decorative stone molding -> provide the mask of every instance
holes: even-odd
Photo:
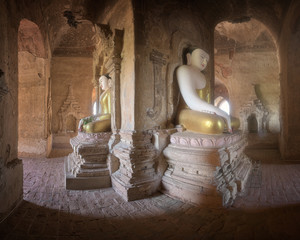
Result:
[[[70,140],[70,143],[74,151],[68,156],[65,163],[66,177],[66,188],[80,190],[102,188],[111,187],[110,172],[107,165],[107,157],[109,153],[108,142],[111,136],[111,132],[94,133],[90,133],[78,132],[78,135]]]
[[[92,133],[78,132],[78,135],[70,140],[70,144],[77,147],[81,144],[102,144],[107,143],[110,138],[112,133],[110,132]]]
[[[81,118],[83,118],[83,115],[82,115],[80,106],[78,102],[75,98],[73,94],[73,90],[72,85],[69,85],[69,90],[68,95],[66,99],[60,109],[58,113],[59,117],[59,128],[58,132],[61,133],[66,133],[67,131],[67,119],[69,116],[73,116],[76,120],[76,128],[72,131],[76,132],[78,124]]]
[[[249,132],[248,119],[250,116],[254,114],[256,118],[258,126],[258,133],[262,133],[266,131],[266,123],[267,117],[269,113],[260,100],[256,98],[256,99],[248,101],[247,103],[242,106],[239,114],[240,116],[240,120],[241,124],[240,128],[242,132],[247,133]]]
[[[154,84],[154,92],[153,107],[147,109],[147,114],[151,119],[155,119],[160,115],[162,108],[162,101],[166,94],[166,89],[165,91],[166,85],[165,78],[162,78],[162,69],[163,65],[166,65],[166,61],[163,53],[160,52],[156,50],[152,50],[152,51],[150,55],[150,60],[151,60],[153,64]]]
[[[122,57],[121,59],[121,54],[123,47],[123,41],[124,31],[122,30],[115,29],[114,33],[113,44],[113,50],[109,58],[108,57],[109,60],[105,63],[105,67],[107,70],[112,80],[111,95],[111,108],[112,130],[115,131],[121,128],[121,113],[120,90],[120,83],[121,65]]]
[[[131,131],[120,131],[121,141],[114,147],[113,152],[120,162],[120,166],[119,170],[112,174],[112,185],[115,191],[121,195],[125,200],[129,201],[144,198],[157,191],[160,181],[155,171],[154,164],[155,166],[156,151],[152,143],[151,144],[152,133],[147,131],[143,132]]]
[[[176,133],[172,135],[171,136],[170,140],[172,144],[177,145],[189,147],[204,148],[215,148],[226,147],[235,142],[242,139],[242,135],[238,133],[231,134],[215,135],[207,135],[195,133],[193,132],[186,131],[181,133]]]
[[[199,205],[206,205],[216,207],[231,205],[239,192],[243,192],[252,167],[251,160],[244,154],[244,150],[247,143],[246,137],[241,132],[237,132],[231,135],[226,134],[213,136],[214,135],[202,135],[185,131],[187,132],[177,133],[171,135],[171,143],[164,151],[164,155],[168,163],[168,167],[162,179],[162,187],[161,191],[166,194],[184,201]]]

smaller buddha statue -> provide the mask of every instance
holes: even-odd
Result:
[[[100,113],[90,116],[84,118],[80,120],[78,128],[78,131],[89,133],[93,133],[106,132],[111,130],[111,81],[109,76],[107,75],[102,75],[99,79],[99,83],[100,87],[103,91],[103,92],[100,96],[99,100],[100,106]]]
[[[201,72],[206,68],[209,59],[209,55],[201,49],[193,47],[195,48],[189,48],[186,55],[187,61],[187,65],[183,65],[178,68],[176,73],[180,91],[182,98],[180,101],[179,108],[177,114],[177,119],[178,123],[184,126],[188,130],[205,134],[221,134],[224,132],[232,133],[232,128],[237,129],[239,126],[239,120],[230,116],[225,112],[209,103],[204,100],[200,90],[205,89],[206,83],[205,75]]]

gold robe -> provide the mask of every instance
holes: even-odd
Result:
[[[226,120],[222,117],[214,113],[208,112],[202,112],[191,110],[187,105],[181,96],[177,114],[177,123],[183,125],[187,130],[204,134],[221,134],[227,131]],[[232,120],[231,126],[236,130],[239,126],[239,119],[231,117],[231,122]],[[200,90],[196,90],[198,95],[202,100],[206,101],[203,92]]]
[[[100,101],[101,111],[101,115],[97,117],[95,121],[88,123],[85,126],[84,124],[84,129],[86,133],[91,133],[106,132],[111,130],[111,90],[109,89],[101,95]]]

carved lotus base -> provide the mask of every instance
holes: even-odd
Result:
[[[109,152],[108,144],[111,134],[110,132],[96,133],[91,134],[79,132],[78,135],[70,140],[70,143],[73,149],[73,151],[67,158],[65,162],[66,180],[66,189],[78,190],[95,189],[102,188],[111,187],[111,183],[110,174],[107,164],[107,156]]]
[[[244,154],[244,150],[247,143],[245,136],[238,132],[232,134],[214,135],[204,135],[186,131],[171,135],[171,143],[164,151],[164,155],[168,163],[168,167],[162,179],[162,192],[178,199],[198,205],[205,205],[214,207],[227,206],[232,204],[238,193],[243,191],[252,168],[252,164],[248,157]]]

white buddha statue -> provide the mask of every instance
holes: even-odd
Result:
[[[90,116],[82,119],[80,120],[78,128],[78,131],[80,131],[88,133],[94,133],[110,131],[111,129],[111,90],[110,77],[107,75],[102,75],[99,79],[99,83],[100,87],[103,91],[103,92],[100,96],[100,97],[99,101],[101,109],[99,114]]]
[[[204,74],[201,72],[206,68],[209,56],[206,52],[198,48],[189,48],[186,55],[187,61],[187,65],[183,65],[178,68],[176,74],[182,98],[178,109],[177,118],[178,123],[184,126],[188,130],[205,134],[220,134],[224,132],[232,132],[232,126],[235,130],[239,127],[239,123],[238,119],[231,117],[225,112],[202,99],[200,94],[201,90],[205,88],[206,84],[206,80]]]

